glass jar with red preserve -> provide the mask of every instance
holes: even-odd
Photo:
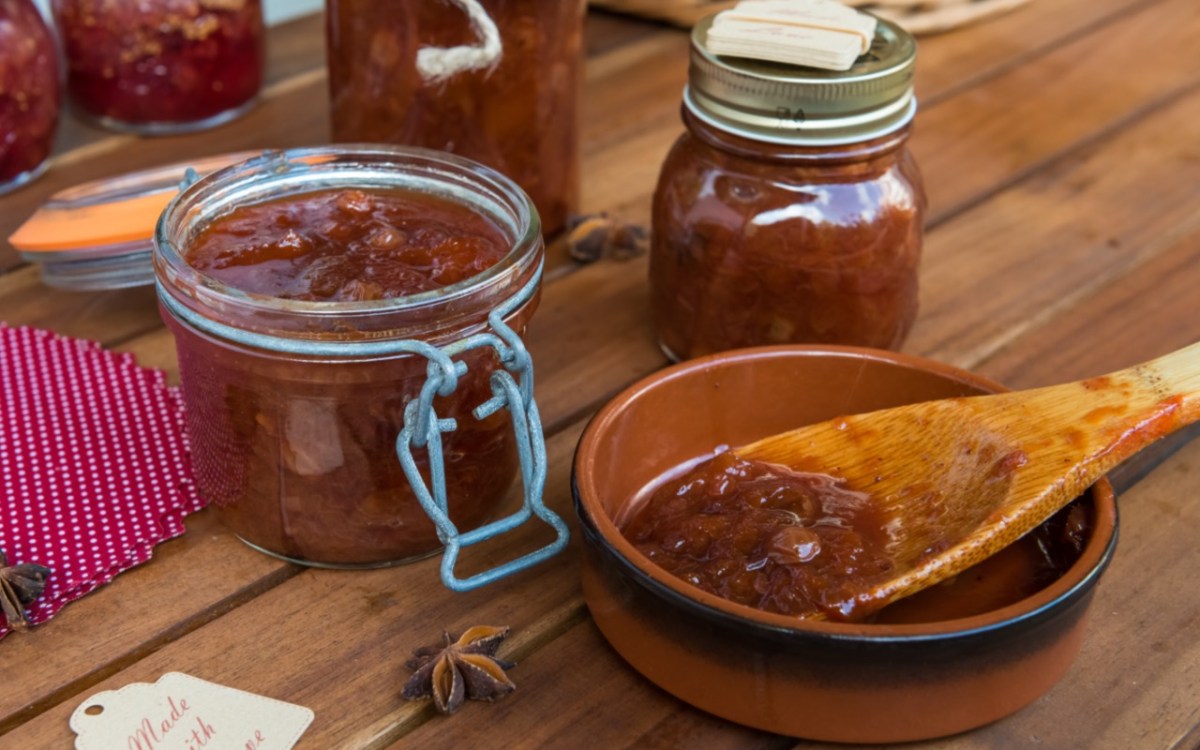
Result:
[[[579,192],[579,105],[583,61],[582,30],[586,0],[389,0],[327,0],[328,56],[333,140],[341,142],[375,142],[413,145],[456,153],[486,164],[515,180],[533,198],[547,235],[555,235],[577,207]]]
[[[456,579],[451,573],[459,547],[516,525],[512,516],[476,529],[497,511],[520,468],[526,486],[526,507],[561,532],[556,543],[517,562],[517,566],[548,556],[565,544],[566,527],[540,503],[545,464],[532,389],[532,365],[520,339],[537,303],[544,249],[536,213],[521,190],[500,174],[451,155],[381,146],[315,148],[269,153],[191,183],[167,208],[156,231],[155,270],[164,319],[175,336],[196,482],[223,522],[247,543],[267,553],[306,565],[368,567],[402,562],[447,547],[443,576],[452,587],[471,587],[491,578]]]
[[[60,107],[60,79],[54,39],[49,29],[31,0],[0,0],[0,195],[35,178],[44,168],[53,146]]]
[[[693,30],[689,83],[684,96],[683,119],[687,129],[666,157],[654,198],[650,268],[651,302],[659,344],[676,361],[737,347],[786,343],[825,343],[897,349],[909,331],[917,310],[917,276],[926,202],[920,173],[906,145],[916,104],[911,85],[916,46],[910,34],[881,19],[872,46],[848,71],[837,72],[710,54],[705,45],[710,19]]]
[[[252,107],[261,87],[264,61],[264,44],[261,0],[146,0],[113,2],[109,0],[51,0],[64,48],[68,68],[67,85],[69,97],[79,112],[108,128],[151,135],[189,132],[212,127],[236,118]]]

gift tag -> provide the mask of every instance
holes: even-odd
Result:
[[[101,692],[84,701],[70,717],[70,726],[76,734],[75,750],[109,750],[116,748],[135,750],[285,750],[294,746],[315,716],[311,709],[212,683],[181,673],[167,673],[155,683],[134,683],[118,690]]]

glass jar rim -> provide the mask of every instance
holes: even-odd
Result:
[[[528,195],[510,178],[477,162],[448,153],[419,148],[376,144],[338,144],[282,150],[272,150],[188,182],[162,213],[155,228],[153,257],[158,294],[203,315],[203,310],[232,306],[248,313],[290,318],[311,324],[257,332],[290,338],[328,338],[330,321],[348,319],[360,320],[382,315],[428,314],[440,309],[460,306],[492,289],[520,289],[518,281],[541,263],[541,221]],[[432,192],[457,201],[497,222],[513,246],[497,263],[462,281],[416,294],[366,301],[314,301],[289,299],[243,291],[189,265],[181,248],[194,230],[241,202],[271,199],[338,187],[402,187],[416,184]]]

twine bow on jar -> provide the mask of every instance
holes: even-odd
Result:
[[[503,55],[503,47],[497,26],[478,0],[446,0],[452,4],[459,6],[468,16],[473,31],[479,40],[478,44],[443,48],[435,47],[424,47],[417,52],[416,68],[427,82],[441,82],[467,70],[481,70],[495,68]]]

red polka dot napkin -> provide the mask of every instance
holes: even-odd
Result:
[[[37,563],[52,569],[45,591],[27,609],[32,625],[49,619],[67,603],[112,580],[119,573],[150,558],[154,545],[183,533],[182,517],[203,507],[190,475],[181,396],[166,385],[162,372],[139,368],[131,355],[105,352],[96,343],[62,337],[45,330],[9,327],[0,322],[0,547],[6,551],[10,564]],[[0,613],[0,638],[10,631]]]

